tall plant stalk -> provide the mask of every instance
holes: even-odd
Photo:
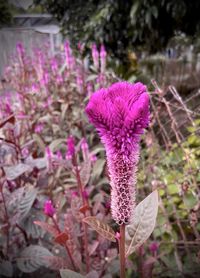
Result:
[[[125,278],[125,224],[121,224],[123,225],[120,225],[120,232],[119,247],[120,263],[120,278]]]
[[[80,197],[81,195],[83,206],[88,205],[88,203],[85,198],[84,195],[83,191],[83,187],[77,162],[75,155],[74,154],[73,160],[73,164],[75,168],[75,172],[78,186],[79,192]],[[90,261],[88,249],[88,228],[86,223],[82,223],[82,224],[84,235],[85,254],[86,268],[87,274],[90,270]]]
[[[76,270],[76,266],[72,255],[70,250],[67,244],[67,242],[64,246],[67,252],[67,253],[69,256],[73,269]],[[55,227],[59,233],[60,235],[61,231],[56,220],[52,217],[51,218],[53,222]]]

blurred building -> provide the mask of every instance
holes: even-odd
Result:
[[[53,54],[57,51],[61,43],[62,39],[59,26],[57,21],[49,14],[29,14],[25,13],[23,14],[18,14],[14,16],[12,26],[4,27],[0,29],[0,51],[1,55],[0,66],[0,75],[2,75],[4,67],[8,64],[12,56],[15,51],[16,45],[19,41],[22,43],[30,55],[31,55],[33,47],[41,47],[45,43],[50,43],[50,48]],[[27,9],[31,5],[32,1],[20,1],[14,0],[10,2],[20,8]]]

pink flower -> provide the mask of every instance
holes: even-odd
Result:
[[[24,147],[26,148],[23,148],[21,152],[23,157],[24,158],[28,156],[29,155],[29,151],[28,148]]]
[[[149,98],[146,87],[141,83],[131,84],[127,82],[119,82],[114,84],[109,89],[102,89],[96,92],[92,95],[86,108],[86,112],[91,123],[93,123],[99,133],[106,150],[111,189],[111,210],[114,220],[119,224],[128,224],[133,216],[135,204],[135,191],[137,164],[139,157],[139,141],[145,127],[147,127],[149,120]]]
[[[96,44],[93,44],[92,47],[92,56],[94,65],[97,70],[99,67],[99,53],[97,49]]]
[[[101,70],[102,74],[105,70],[106,66],[106,57],[107,55],[104,45],[101,45],[100,52],[100,56]]]
[[[57,158],[59,161],[62,160],[62,154],[60,150],[58,150],[56,154]]]
[[[154,254],[158,251],[159,245],[157,242],[152,242],[149,246],[150,251]]]
[[[77,191],[73,191],[71,194],[71,197],[74,198],[79,196],[79,195]]]
[[[95,163],[97,160],[97,156],[95,154],[91,154],[90,158],[92,163]]]
[[[66,159],[71,159],[75,153],[75,141],[73,136],[71,136],[67,138],[67,148]]]
[[[81,144],[81,148],[84,161],[88,161],[88,158],[90,161],[90,156],[88,143],[87,142],[85,138],[83,138]]]
[[[69,41],[66,41],[64,45],[65,55],[67,68],[70,69],[68,70],[72,69],[73,65],[73,61],[74,63],[73,59],[72,52]]]
[[[54,74],[57,72],[58,68],[58,63],[56,58],[52,58],[51,63],[51,68]]]
[[[25,53],[25,50],[22,43],[18,42],[20,43],[17,43],[16,47],[18,54],[18,55],[22,57]]]
[[[83,91],[83,85],[84,81],[83,80],[83,76],[81,70],[82,69],[78,67],[76,70],[76,82],[79,92],[82,93]]]
[[[52,217],[53,217],[54,214],[56,210],[55,209],[53,205],[51,200],[47,200],[44,205],[44,212],[47,216]]]
[[[61,75],[57,75],[56,78],[56,84],[58,85],[62,84],[63,80],[62,76]]]
[[[44,127],[44,125],[42,124],[37,124],[34,129],[35,132],[37,133],[41,133]]]
[[[91,83],[89,81],[87,84],[87,94],[90,99],[91,94],[92,96],[93,91],[92,90],[93,88]]]
[[[81,142],[81,148],[83,152],[86,151],[88,151],[89,147],[88,148],[88,144],[85,138],[83,138]]]
[[[45,151],[47,162],[47,167],[48,171],[51,171],[52,169],[52,159],[53,155],[49,147],[46,147]]]
[[[79,41],[77,47],[78,45],[78,49],[82,55],[84,48],[84,44],[80,42]]]

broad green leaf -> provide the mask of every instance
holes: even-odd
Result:
[[[179,193],[179,188],[177,184],[169,184],[168,186],[167,184],[167,189],[170,195],[173,195]]]
[[[42,266],[44,266],[48,267],[49,265],[49,263],[47,261],[47,257],[49,257],[53,256],[51,252],[47,249],[41,246],[37,245],[30,245],[23,250],[17,259],[17,265],[19,269],[23,272],[28,273],[34,272],[35,271]]]
[[[107,224],[102,222],[95,217],[91,216],[84,218],[83,221],[84,222],[86,223],[95,230],[103,237],[113,242],[116,242],[115,235],[115,233],[113,229]]]
[[[61,278],[84,278],[84,276],[76,272],[72,271],[68,269],[61,269],[60,272]]]
[[[190,210],[190,209],[194,208],[194,206],[198,203],[198,199],[197,196],[196,196],[191,192],[189,192],[185,194],[183,198],[185,206],[186,206],[186,208]]]
[[[157,190],[155,190],[141,202],[138,204],[135,210],[134,215],[133,221],[128,225],[127,224],[125,233],[126,241],[126,256],[129,256],[131,254],[143,244],[149,237],[153,231],[154,227],[155,227],[157,214],[158,210],[158,194]]]

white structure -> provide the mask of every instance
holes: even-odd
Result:
[[[4,67],[9,63],[9,59],[16,50],[16,43],[21,42],[29,53],[31,56],[31,52],[34,47],[41,47],[45,42],[49,42],[51,47],[52,54],[56,54],[55,53],[59,48],[62,41],[62,38],[58,24],[52,16],[48,14],[26,14],[22,15],[18,15],[14,17],[14,27],[8,27],[0,29],[0,53],[1,57],[0,62],[0,75],[2,75]]]

